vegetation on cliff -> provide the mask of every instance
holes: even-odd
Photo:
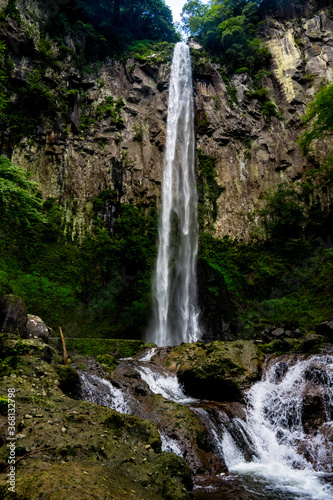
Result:
[[[126,205],[119,207],[112,234],[99,217],[100,211],[112,193],[103,193],[96,199],[92,232],[79,245],[64,234],[64,212],[50,199],[43,202],[38,192],[36,183],[31,182],[27,173],[18,167],[12,166],[9,160],[2,157],[0,161],[0,205],[2,216],[0,222],[1,249],[0,254],[0,294],[13,293],[23,296],[29,310],[43,317],[50,327],[55,328],[60,324],[67,324],[69,332],[98,336],[141,338],[150,307],[150,278],[156,250],[155,245],[157,217],[155,208],[146,209],[131,205]]]
[[[188,35],[193,37],[207,50],[213,55],[219,58],[222,64],[225,64],[229,72],[246,72],[253,74],[268,65],[270,60],[270,53],[261,41],[265,30],[265,18],[266,14],[282,16],[287,18],[302,14],[307,7],[301,0],[263,0],[259,2],[254,2],[250,0],[214,0],[205,4],[200,0],[190,0],[183,6],[182,17],[182,28]],[[329,0],[322,2],[314,2],[312,8],[321,7],[325,4],[329,4]]]

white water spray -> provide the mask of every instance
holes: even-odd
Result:
[[[129,414],[129,410],[122,391],[114,386],[107,380],[96,375],[77,371],[81,382],[81,388],[83,399],[103,406],[109,407],[121,413]]]
[[[327,356],[314,356],[290,366],[285,362],[274,364],[270,367],[264,380],[255,384],[248,393],[248,414],[246,422],[234,418],[234,423],[252,450],[250,462],[229,431],[224,429],[221,443],[223,457],[230,472],[255,476],[268,484],[273,484],[278,490],[294,494],[296,498],[321,500],[333,498],[333,488],[321,482],[319,478],[333,472],[332,458],[333,454],[333,444],[319,431],[313,436],[304,427],[304,402],[306,398],[316,396],[318,403],[323,405],[326,423],[322,427],[325,434],[325,427],[332,425],[333,401],[333,356]]]
[[[171,374],[157,372],[152,369],[152,367],[146,366],[141,366],[135,369],[139,372],[141,377],[147,384],[152,392],[156,394],[160,394],[167,399],[180,403],[192,403],[197,401],[196,399],[189,397],[185,395],[179,382],[176,375],[169,375]]]
[[[162,192],[162,210],[159,227],[159,243],[155,277],[153,281],[154,321],[150,329],[147,340],[161,346],[178,344],[182,342],[196,342],[200,337],[198,319],[196,263],[198,244],[197,198],[194,164],[194,150],[195,146],[193,97],[191,60],[188,46],[184,42],[176,43],[172,64],[170,82],[166,147]]]

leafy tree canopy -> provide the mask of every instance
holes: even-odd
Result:
[[[139,2],[132,0],[75,0],[63,7],[56,19],[52,19],[47,29],[53,35],[62,36],[67,33],[83,35],[92,47],[95,54],[100,55],[125,49],[134,40],[146,39],[173,42],[179,39],[173,24],[172,13],[170,9],[163,0],[143,0]]]
[[[183,28],[188,35],[193,36],[208,50],[221,56],[231,71],[244,67],[250,70],[260,68],[268,62],[269,54],[267,50],[263,58],[263,48],[256,36],[261,19],[257,3],[246,0],[212,0],[207,6],[199,0],[191,0],[183,6],[182,16]]]

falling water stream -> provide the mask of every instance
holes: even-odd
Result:
[[[146,339],[160,346],[180,344],[182,342],[194,342],[200,338],[198,319],[196,265],[198,242],[197,197],[194,161],[195,140],[191,57],[188,46],[181,42],[176,44],[173,57],[170,80],[166,146],[162,190],[162,206],[159,227],[159,235],[158,254],[153,282],[154,317]]]

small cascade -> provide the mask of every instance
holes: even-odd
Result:
[[[200,500],[234,498],[253,500],[264,498],[268,500],[328,500],[333,498],[333,355],[313,355],[309,357],[282,357],[268,361],[262,381],[255,383],[246,395],[247,404],[200,401],[186,396],[175,374],[168,372],[163,365],[163,348],[155,348],[136,358],[121,361],[112,376],[116,382],[110,382],[88,372],[79,372],[83,398],[121,412],[155,420],[161,436],[162,449],[185,457],[191,468],[195,485],[194,496]],[[204,430],[204,439],[202,448],[188,438],[185,432],[163,415],[164,401],[154,399],[153,394],[161,394],[164,398],[187,406]]]
[[[183,456],[183,454],[176,440],[172,439],[164,434],[160,431],[159,432],[161,438],[162,446],[162,451],[172,452],[179,456]]]
[[[81,382],[81,388],[82,398],[88,401],[98,404],[102,406],[106,406],[121,413],[127,414],[129,413],[129,409],[121,390],[117,388],[107,380],[93,374],[80,371],[77,371]]]
[[[152,392],[156,394],[160,394],[167,399],[180,403],[190,403],[198,401],[193,398],[189,397],[185,395],[176,375],[172,375],[164,373],[160,371],[156,371],[153,367],[143,365],[137,368],[137,370],[140,374],[141,378],[146,382]]]
[[[180,344],[182,342],[195,342],[201,337],[198,320],[196,264],[198,245],[197,197],[194,163],[195,140],[194,133],[194,115],[191,60],[189,48],[184,42],[176,43],[173,57],[169,89],[169,96],[166,147],[162,188],[162,207],[159,228],[159,241],[155,275],[153,281],[154,319],[147,335],[147,341],[155,343],[160,346]]]
[[[240,447],[232,433],[222,424],[218,437],[223,457],[230,473],[241,475],[255,476],[266,484],[266,487],[295,495],[293,498],[311,499],[329,499],[333,497],[333,488],[320,480],[329,477],[333,471],[333,443],[328,436],[332,436],[332,432],[327,433],[327,428],[332,427],[333,403],[333,356],[313,356],[290,365],[284,361],[272,363],[269,367],[264,380],[255,384],[247,393],[248,405],[247,417],[245,421],[233,420],[243,438],[243,442],[247,442],[246,449],[252,448],[254,452],[249,455]],[[312,427],[314,418],[317,426],[319,419],[323,424],[316,430]]]

